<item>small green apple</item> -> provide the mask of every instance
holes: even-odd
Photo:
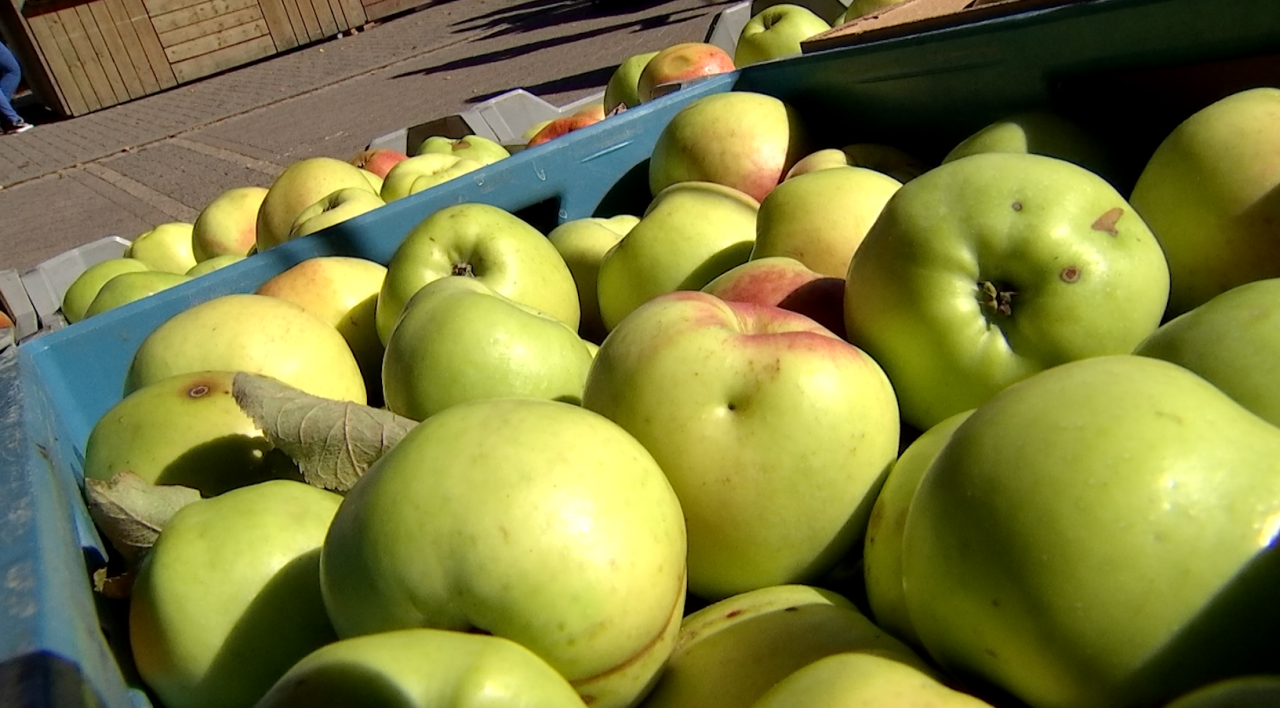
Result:
[[[191,280],[191,276],[153,270],[145,270],[122,273],[111,278],[101,287],[84,313],[84,320],[132,302],[137,301]]]
[[[453,155],[457,157],[470,159],[483,165],[492,164],[511,155],[501,144],[479,135],[471,135],[456,139],[452,139],[441,136],[432,136],[423,141],[415,154],[420,155],[431,153]]]
[[[827,22],[804,6],[784,3],[769,6],[750,18],[740,34],[734,51],[734,63],[737,68],[764,61],[801,54],[801,42],[832,28]]]
[[[546,236],[566,262],[577,286],[581,314],[580,329],[584,337],[600,342],[606,332],[601,318],[597,290],[597,283],[600,266],[607,252],[632,230],[640,219],[631,215],[620,215],[608,218],[585,218],[569,221],[558,226]]]
[[[194,278],[211,273],[244,260],[246,256],[231,254],[224,254],[226,255],[215,256],[199,262],[189,270],[186,274],[189,278]]]
[[[152,270],[176,274],[184,274],[197,263],[193,250],[193,225],[181,222],[170,222],[158,226],[136,237],[123,256],[145,262]]]
[[[194,221],[192,238],[194,257],[199,263],[220,255],[236,255],[247,256],[256,244],[256,230],[257,214],[268,192],[268,188],[252,186],[229,189],[217,196],[206,205]]]
[[[374,187],[361,169],[347,162],[331,157],[316,157],[299,160],[289,165],[273,182],[258,211],[256,227],[256,247],[258,252],[263,252],[288,240],[299,214],[328,195],[345,188],[355,188],[374,192]]]
[[[815,171],[848,166],[865,168],[887,175],[901,183],[905,183],[919,176],[928,170],[928,166],[916,157],[894,146],[877,143],[855,143],[839,149],[831,148],[816,151],[804,157],[794,165],[786,175],[785,180]]]
[[[633,108],[641,103],[638,88],[639,79],[645,67],[659,52],[654,51],[630,56],[620,64],[611,76],[605,90],[605,95],[603,99],[603,107],[606,115],[613,113],[618,107]]]
[[[403,160],[392,167],[384,180],[380,196],[387,203],[400,199],[466,173],[481,168],[483,164],[475,160],[454,155],[435,152],[429,152]]]
[[[993,708],[990,704],[968,694],[952,689],[936,678],[907,663],[875,653],[863,652],[846,652],[825,657],[799,669],[770,688],[751,708],[845,708],[849,706],[882,706],[898,708]]]
[[[1280,703],[1280,676],[1270,675],[1245,676],[1216,682],[1190,692],[1170,703],[1164,708],[1272,708]]]
[[[375,194],[380,195],[384,184],[383,177],[369,170],[360,167],[360,169],[363,175]]]
[[[379,195],[364,189],[354,188],[344,188],[326,196],[314,204],[300,212],[289,232],[289,238],[296,238],[312,234],[365,213],[372,211],[385,205]]]
[[[74,323],[84,319],[87,310],[103,286],[117,275],[133,272],[143,272],[151,269],[140,260],[129,258],[114,258],[105,260],[90,266],[76,278],[64,293],[61,310],[68,323]]]
[[[1096,137],[1072,121],[1057,114],[1041,111],[1035,111],[1012,115],[985,127],[955,146],[942,160],[944,164],[970,155],[993,152],[1038,154],[1069,161],[1105,178],[1110,178],[1112,171],[1112,160],[1107,150]]]
[[[906,0],[853,0],[848,6],[844,16],[844,24],[863,17],[878,14]]]

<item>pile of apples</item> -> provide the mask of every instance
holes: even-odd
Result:
[[[1017,114],[975,133],[935,166],[894,145],[814,145],[799,112],[770,95],[731,91],[694,100],[664,127],[650,160],[645,212],[574,219],[545,234],[514,215],[485,203],[446,206],[413,228],[386,266],[355,258],[315,257],[279,274],[254,293],[219,297],[175,315],[143,341],[130,367],[124,399],[99,421],[85,448],[85,479],[108,481],[127,471],[152,485],[196,489],[141,558],[128,602],[131,652],[143,682],[163,706],[456,706],[804,708],[862,706],[1086,708],[1280,705],[1280,614],[1273,597],[1280,571],[1280,159],[1280,89],[1259,88],[1232,95],[1188,117],[1157,149],[1126,196],[1107,179],[1114,169],[1097,139],[1051,113]],[[408,431],[345,490],[309,486],[236,396],[238,371],[257,374],[356,411],[371,403],[407,420]],[[396,162],[377,191],[357,167],[335,160],[325,194],[411,192],[488,147],[442,140],[440,150]],[[259,250],[306,233],[316,175],[291,166],[259,201],[254,242]],[[339,424],[314,430],[294,442],[352,457],[381,442]],[[415,175],[406,166],[454,156],[451,168]]]

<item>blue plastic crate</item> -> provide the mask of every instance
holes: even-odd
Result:
[[[7,706],[100,705],[116,708],[149,705],[143,692],[130,688],[127,644],[117,620],[91,592],[90,573],[107,554],[88,516],[80,494],[84,442],[97,419],[121,397],[127,366],[138,345],[158,324],[191,305],[228,293],[249,292],[295,263],[318,255],[352,255],[386,263],[410,228],[441,207],[463,202],[484,202],[519,213],[544,230],[571,218],[641,211],[648,200],[646,161],[662,128],[679,109],[701,96],[731,90],[752,90],[779,96],[802,110],[820,141],[836,146],[856,142],[890,142],[931,160],[989,121],[1017,110],[1049,106],[1111,136],[1116,153],[1127,160],[1130,179],[1166,132],[1193,111],[1238,89],[1280,82],[1280,14],[1271,0],[1089,0],[1069,5],[759,65],[713,79],[311,236],[293,241],[192,282],[28,342],[0,354],[0,670],[0,704]],[[1205,62],[1229,62],[1206,70]]]

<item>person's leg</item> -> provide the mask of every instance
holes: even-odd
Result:
[[[4,44],[0,42],[0,119],[9,127],[21,126],[24,122],[13,108],[10,99],[16,91],[21,81],[21,70],[15,57]]]

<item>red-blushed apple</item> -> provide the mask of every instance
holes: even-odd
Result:
[[[617,111],[620,107],[631,108],[641,104],[638,91],[639,78],[645,67],[659,52],[655,51],[633,55],[624,60],[613,73],[606,87],[602,105],[606,115]]]
[[[687,42],[673,45],[661,50],[647,62],[639,77],[637,84],[637,93],[641,104],[655,99],[655,89],[665,85],[733,71],[735,67],[732,56],[716,45],[700,42]]]
[[[256,227],[257,213],[268,192],[267,188],[254,186],[229,189],[210,201],[198,215],[193,225],[192,241],[193,255],[198,263],[220,255],[248,255],[256,243]]]
[[[598,123],[602,119],[592,115],[584,115],[572,114],[572,115],[554,119],[541,129],[527,142],[526,147],[535,147],[567,134]]]
[[[654,196],[672,184],[687,181],[713,182],[738,189],[760,202],[779,183],[790,168],[809,151],[800,116],[792,107],[773,97],[757,93],[736,91],[706,96],[693,102],[678,112],[660,133],[650,161],[649,182],[651,192]]]
[[[359,168],[364,169],[376,175],[380,178],[385,179],[387,173],[397,163],[408,158],[406,154],[398,151],[381,148],[376,148],[369,150],[362,151],[350,160],[351,164]]]
[[[688,529],[689,592],[709,601],[754,589],[815,579],[860,544],[879,486],[897,454],[900,426],[896,399],[888,378],[873,359],[808,318],[776,307],[726,302],[702,292],[677,292],[655,298],[633,312],[607,336],[588,375],[582,406],[614,421],[640,441],[659,463],[679,497]]]
[[[702,291],[726,301],[775,306],[809,317],[844,339],[845,335],[844,314],[844,279],[826,276],[813,271],[793,258],[778,256],[751,260],[728,271],[706,285]]]

